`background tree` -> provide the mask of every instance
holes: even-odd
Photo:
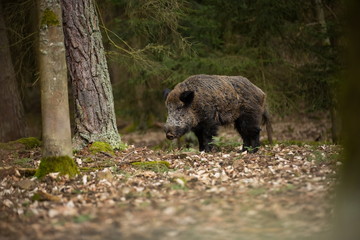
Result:
[[[347,9],[346,24],[346,35],[348,42],[346,56],[349,64],[343,77],[340,99],[341,105],[340,111],[342,115],[342,137],[344,145],[344,165],[341,172],[340,185],[338,186],[336,219],[334,228],[335,232],[332,239],[338,239],[351,240],[360,238],[360,229],[353,224],[360,221],[360,147],[360,124],[360,112],[358,111],[360,104],[360,48],[359,44],[360,40],[360,33],[358,30],[358,25],[360,18],[358,11],[360,7],[360,2],[355,0],[346,0]]]
[[[81,0],[77,1],[67,0],[62,0],[64,30],[67,53],[67,60],[72,86],[73,94],[75,105],[75,131],[73,140],[76,148],[80,148],[90,143],[97,141],[107,142],[114,147],[119,147],[121,139],[117,129],[112,90],[105,53],[102,40],[97,14],[92,0]]]
[[[24,109],[24,117],[26,121],[28,136],[36,136],[40,138],[41,134],[41,117],[40,94],[40,84],[38,72],[37,54],[38,50],[38,14],[37,1],[11,0],[2,0],[3,16],[5,20],[7,31],[7,35],[9,42],[10,52],[19,91]]]
[[[39,0],[39,7],[40,24],[39,29],[39,66],[41,85],[42,128],[42,133],[43,157],[36,175],[40,178],[50,172],[59,172],[63,174],[75,175],[78,171],[71,157],[72,153],[71,135],[68,98],[67,83],[67,72],[65,54],[64,40],[62,24],[60,0]]]
[[[26,136],[26,126],[24,118],[24,111],[22,102],[19,91],[11,55],[4,17],[2,2],[0,2],[0,65],[2,68],[2,72],[0,75],[0,81],[1,85],[0,92],[0,142],[5,142],[17,139]]]

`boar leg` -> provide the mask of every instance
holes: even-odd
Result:
[[[235,127],[239,133],[243,140],[243,151],[247,150],[251,153],[253,153],[257,152],[258,148],[260,145],[260,132],[259,121],[255,118],[249,114],[244,114],[238,118],[235,122]]]
[[[252,153],[253,153],[257,152],[260,145],[260,129],[259,127],[255,127],[251,129],[249,129],[250,141],[250,148],[249,152]]]
[[[199,151],[204,151],[205,149],[203,137],[202,129],[196,128],[197,129],[193,129],[193,131],[196,136],[198,140],[199,147]]]
[[[217,126],[208,127],[202,126],[200,125],[193,129],[193,133],[194,132],[198,139],[199,145],[199,151],[211,152],[213,148],[213,145],[211,144],[212,140],[213,137],[217,135]]]

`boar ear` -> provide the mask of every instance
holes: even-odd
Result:
[[[167,88],[163,90],[163,97],[165,101],[167,98],[167,97],[171,91],[172,90]]]
[[[188,105],[193,101],[194,95],[194,91],[185,91],[181,93],[179,99],[184,103],[186,104],[184,105]]]

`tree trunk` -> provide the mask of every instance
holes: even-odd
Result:
[[[359,68],[360,62],[360,48],[357,46],[360,40],[360,34],[356,32],[357,27],[352,29],[354,33],[353,42],[351,51],[353,51],[351,60],[353,61],[351,68],[353,70],[346,76],[344,91],[344,99],[342,99],[342,122],[343,130],[342,139],[345,147],[344,156],[344,165],[342,169],[341,180],[338,190],[336,222],[335,227],[336,233],[333,239],[342,239],[347,240],[360,239],[360,228],[353,225],[360,223],[360,146],[360,112],[358,111],[360,104],[360,72]],[[355,17],[359,20],[360,20],[360,17]]]
[[[62,0],[64,32],[67,55],[67,61],[72,84],[75,107],[75,121],[74,144],[74,148],[81,148],[90,143],[97,141],[107,142],[114,147],[118,147],[121,140],[117,130],[112,89],[101,34],[99,27],[98,17],[92,0],[80,0],[76,1],[70,0]]]
[[[340,120],[336,106],[335,102],[334,104],[333,102],[330,110],[331,124],[331,131],[332,141],[334,144],[338,144],[340,140],[340,133],[341,125]]]
[[[72,156],[71,133],[69,113],[68,93],[67,86],[67,72],[65,54],[64,40],[62,24],[60,0],[39,0],[40,17],[39,42],[39,62],[41,86],[42,131],[43,139],[43,157],[64,156]]]
[[[315,0],[316,9],[317,13],[317,17],[320,25],[321,25],[321,31],[324,36],[327,36],[324,38],[323,45],[328,46],[331,44],[330,39],[327,35],[327,28],[324,11],[323,8],[322,0]]]
[[[0,66],[1,66],[0,83],[0,142],[5,142],[17,139],[26,136],[26,127],[24,119],[24,111],[17,84],[16,77],[11,58],[11,55],[6,30],[1,2],[0,3]]]
[[[337,113],[337,103],[336,99],[335,94],[332,94],[332,102],[330,107],[330,111],[331,123],[332,142],[336,144],[339,142],[340,132],[340,119]],[[331,48],[331,42],[329,37],[328,34],[327,26],[324,12],[322,0],[315,0],[315,4],[316,8],[317,16],[318,21],[321,27],[321,32],[324,37],[323,42],[323,46],[330,46]],[[330,89],[333,86],[329,86]],[[331,91],[333,91],[332,88]]]
[[[338,239],[347,240],[360,239],[360,229],[357,224],[360,222],[360,147],[360,112],[358,111],[360,104],[360,48],[359,44],[360,40],[360,33],[358,30],[358,25],[360,18],[358,11],[360,4],[359,0],[350,0],[346,2],[347,4],[347,19],[346,23],[347,43],[347,55],[348,59],[347,73],[343,80],[341,106],[342,120],[342,140],[345,149],[343,154],[344,158],[342,170],[342,174],[340,178],[341,182],[338,188],[337,197],[336,221],[334,226],[335,232],[332,239]]]

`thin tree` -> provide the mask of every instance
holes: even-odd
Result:
[[[60,0],[39,0],[40,19],[39,36],[39,64],[41,87],[42,128],[43,152],[43,157],[36,175],[40,178],[50,172],[59,172],[63,174],[75,175],[78,171],[71,157],[72,153],[71,135],[68,98],[67,81],[67,72],[65,54],[64,40],[62,24]]]
[[[1,86],[0,89],[0,142],[5,142],[17,139],[26,136],[26,127],[24,117],[24,111],[16,79],[16,77],[12,61],[8,38],[6,32],[6,28],[2,6],[0,1],[0,64],[1,68],[0,81]]]
[[[342,90],[341,108],[342,118],[342,140],[344,148],[344,158],[339,187],[337,193],[337,206],[335,214],[336,218],[334,229],[335,233],[332,238],[334,240],[340,239],[347,240],[360,239],[360,229],[357,224],[360,222],[360,173],[360,137],[360,113],[358,110],[360,103],[360,48],[359,44],[360,40],[360,34],[358,30],[358,25],[360,18],[358,11],[360,4],[359,0],[346,0],[347,13],[346,20],[347,43],[348,41],[347,49],[348,65],[347,74],[344,74]]]
[[[70,75],[75,106],[75,128],[73,142],[75,148],[81,148],[86,145],[98,141],[106,142],[115,147],[119,147],[121,140],[117,130],[112,89],[101,35],[97,13],[92,0],[80,0],[76,1],[70,0],[62,0],[64,33],[67,56],[67,62]]]
[[[324,8],[322,1],[323,0],[315,0],[316,14],[319,23],[321,27],[320,29],[323,37],[323,43],[322,41],[323,46],[327,46],[332,47],[331,44],[330,38],[328,32],[327,25],[325,17]],[[334,95],[329,97],[331,98],[330,113],[332,126],[331,127],[332,141],[337,144],[339,142],[340,132],[340,120],[338,115],[337,110],[336,98],[334,93],[331,94]],[[330,52],[332,48],[328,48]],[[334,92],[334,90],[331,91]]]

